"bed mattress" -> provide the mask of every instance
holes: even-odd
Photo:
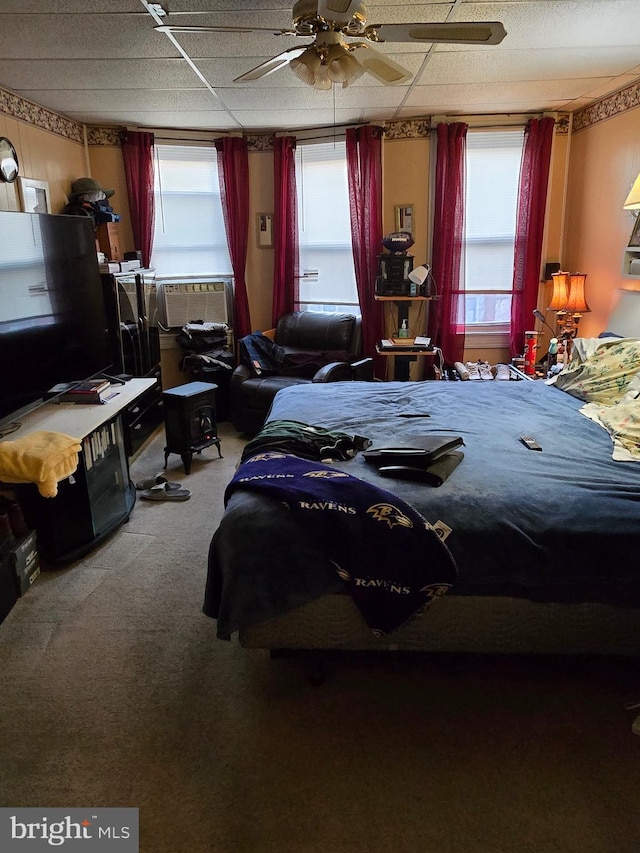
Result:
[[[640,584],[637,555],[640,551],[640,469],[637,463],[613,461],[609,433],[579,413],[582,402],[543,382],[494,382],[340,383],[287,389],[277,395],[268,420],[289,419],[365,436],[376,442],[391,441],[396,435],[453,434],[464,438],[464,460],[440,487],[382,477],[359,453],[353,460],[331,464],[399,495],[414,506],[431,524],[442,521],[451,531],[446,542],[458,566],[458,579],[452,591],[420,618],[426,621],[452,597],[494,597],[552,604],[583,603],[634,608],[640,604]],[[218,619],[218,636],[225,637],[242,628],[259,624],[341,589],[341,583],[318,543],[306,540],[284,507],[248,493],[233,494],[211,548],[204,612]],[[519,440],[522,434],[533,435],[544,449],[532,452]]]

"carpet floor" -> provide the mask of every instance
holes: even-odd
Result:
[[[137,502],[129,522],[80,562],[42,574],[0,627],[0,807],[139,807],[141,852],[146,853],[367,853],[637,853],[640,849],[640,738],[630,733],[634,714],[624,706],[640,698],[639,662],[622,659],[538,657],[348,655],[333,662],[324,686],[312,686],[304,661],[270,660],[268,653],[215,639],[215,623],[201,613],[209,542],[223,510],[223,490],[231,477],[243,445],[229,424],[220,424],[223,460],[212,447],[195,457],[188,477],[178,456],[170,456],[167,476],[193,492],[190,501],[174,503]],[[164,437],[159,433],[133,463],[134,482],[162,470]]]

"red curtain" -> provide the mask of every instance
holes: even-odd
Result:
[[[155,207],[154,196],[154,135],[149,132],[124,131],[121,137],[121,146],[123,158],[132,228],[136,249],[142,252],[143,265],[146,269],[150,266],[153,241]]]
[[[444,359],[448,362],[463,361],[465,340],[464,271],[463,253],[464,239],[465,172],[467,124],[461,122],[448,124],[440,123],[437,127],[437,148],[432,256],[432,272],[439,299],[430,302],[429,333],[436,344],[441,347]]]
[[[530,119],[526,127],[520,173],[514,258],[513,290],[512,294],[510,347],[512,355],[522,354],[524,347],[524,332],[532,328],[532,312],[537,306],[546,203],[554,127],[554,118],[547,117],[542,119]]]
[[[274,220],[273,225],[274,259],[272,323],[274,328],[282,315],[299,309],[299,260],[295,158],[296,141],[294,137],[276,137],[274,143]]]
[[[222,206],[226,233],[234,276],[234,334],[236,341],[251,332],[250,317],[245,278],[249,222],[249,185],[248,152],[246,140],[240,137],[224,137],[214,140],[216,146]]]
[[[375,282],[378,271],[377,255],[382,251],[382,169],[381,165],[382,145],[382,129],[373,125],[346,130],[346,146],[352,244],[356,281],[362,318],[362,354],[367,357],[376,355],[376,342],[384,337],[384,323],[381,303],[375,300]],[[375,372],[382,376],[384,368],[383,357],[374,358]]]

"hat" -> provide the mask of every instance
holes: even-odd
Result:
[[[114,195],[115,191],[114,189],[103,189],[97,181],[89,177],[83,177],[74,181],[71,186],[72,195],[79,195],[96,192],[104,192],[107,199]]]

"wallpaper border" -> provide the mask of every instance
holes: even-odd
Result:
[[[82,124],[58,114],[44,107],[24,99],[12,92],[0,86],[0,112],[11,117],[63,137],[69,140],[84,144],[84,128]]]
[[[631,84],[575,112],[573,119],[573,133],[587,128],[640,106],[640,79]]]

